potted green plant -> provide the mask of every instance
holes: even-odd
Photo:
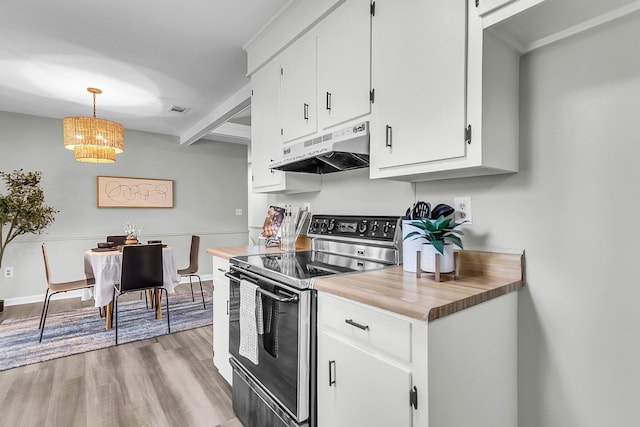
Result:
[[[421,248],[421,260],[420,264],[421,270],[428,272],[435,272],[435,253],[441,254],[440,261],[440,272],[445,273],[451,273],[454,269],[453,244],[463,249],[463,245],[460,238],[464,233],[456,228],[464,223],[456,223],[452,217],[446,217],[442,215],[434,220],[423,218],[409,223],[415,230],[406,234],[403,240],[414,239],[422,239],[426,241]]]
[[[58,211],[51,207],[44,205],[44,192],[40,186],[41,172],[25,172],[21,169],[8,173],[0,172],[0,176],[5,182],[8,194],[0,194],[0,268],[2,265],[2,261],[7,245],[20,235],[27,234],[39,234],[55,220],[54,216]],[[4,306],[4,301],[0,299],[0,305]]]

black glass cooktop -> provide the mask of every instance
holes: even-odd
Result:
[[[346,256],[337,255],[314,251],[298,251],[286,253],[288,252],[253,255],[238,256],[231,259],[231,263],[249,270],[254,273],[264,275],[273,279],[283,281],[300,288],[310,287],[313,279],[319,277],[332,275],[367,271],[384,268],[389,265],[383,263],[358,259]]]

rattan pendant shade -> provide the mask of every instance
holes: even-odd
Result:
[[[63,119],[64,147],[74,151],[74,156],[76,161],[91,163],[111,163],[115,162],[116,154],[122,153],[124,149],[124,133],[122,124],[108,120],[96,118],[95,111],[95,95],[101,93],[101,89],[89,88],[87,90],[93,94],[93,117],[67,117]]]

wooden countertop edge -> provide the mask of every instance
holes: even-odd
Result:
[[[521,280],[477,294],[437,307],[430,308],[425,320],[430,322],[481,303],[515,291],[517,291],[523,287],[523,281]]]
[[[320,292],[324,292],[402,315],[419,320],[430,322],[468,308],[512,292],[517,291],[524,286],[522,280],[518,281],[455,300],[438,306],[432,307],[423,306],[417,303],[402,301],[400,309],[394,302],[394,299],[387,296],[381,295],[376,296],[374,293],[364,289],[359,293],[352,288],[339,289],[337,288],[324,286],[321,284],[315,288]],[[366,296],[361,295],[366,292]]]

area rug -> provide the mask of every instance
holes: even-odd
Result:
[[[105,320],[99,316],[97,307],[89,307],[65,312],[48,314],[42,342],[38,342],[40,316],[4,320],[0,327],[0,371],[71,355],[104,348],[115,345],[115,329],[105,330]],[[138,300],[119,303],[118,314],[118,340],[120,344],[156,337],[167,333],[166,311],[163,297],[163,319],[157,321],[152,310],[146,308],[144,300]],[[206,311],[202,306],[202,298],[192,301],[191,293],[169,294],[171,333],[211,325],[213,308],[211,294],[205,291]]]

